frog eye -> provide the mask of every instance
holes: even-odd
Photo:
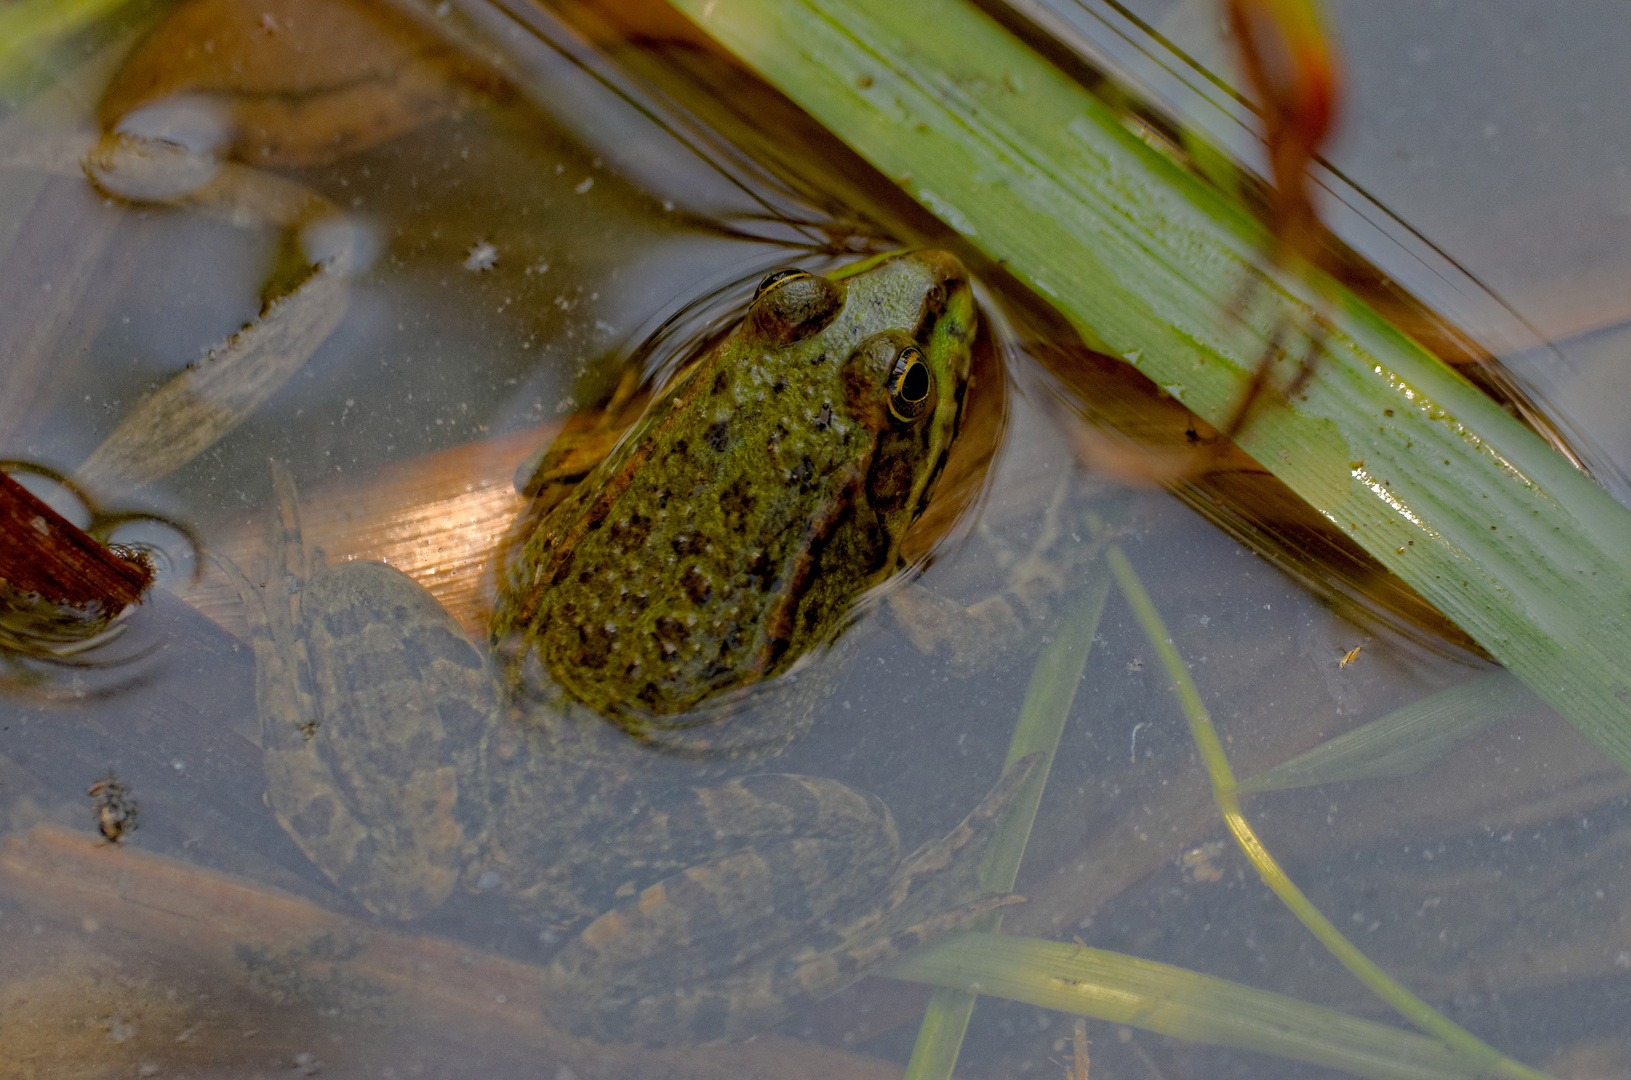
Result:
[[[931,399],[934,387],[934,378],[918,347],[909,346],[901,350],[892,368],[889,379],[889,409],[892,416],[900,422],[908,423],[921,416]]]
[[[773,272],[766,276],[756,288],[753,299],[755,303],[769,291],[785,282],[797,279],[812,277],[807,271],[791,268],[785,268]]]
[[[769,275],[759,284],[750,307],[750,319],[754,328],[773,346],[784,346],[804,339],[825,329],[844,306],[844,289],[839,283],[796,269],[783,269]]]

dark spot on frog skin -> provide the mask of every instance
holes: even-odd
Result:
[[[767,553],[763,549],[755,552],[753,557],[746,570],[747,575],[757,583],[760,592],[769,592],[776,581],[776,572]]]
[[[787,383],[785,379],[778,378],[772,385],[771,389],[773,394],[780,394],[786,389]]]
[[[716,373],[712,389],[712,392],[716,395],[724,393],[729,388],[730,382],[730,378],[728,372],[721,370]]]
[[[819,608],[813,605],[805,607],[802,613],[802,617],[806,630],[813,630],[820,619],[822,614]]]
[[[666,655],[674,652],[690,638],[690,631],[681,619],[670,616],[662,616],[657,619],[653,628],[653,633]]]
[[[708,601],[712,594],[712,582],[697,566],[691,566],[680,576],[679,583],[694,604],[700,605]]]
[[[824,431],[831,425],[833,417],[833,411],[830,403],[824,403],[819,411],[815,420],[815,426],[817,430]]]
[[[652,519],[636,512],[627,519],[612,526],[610,532],[613,542],[621,546],[624,551],[630,553],[637,552],[643,548],[652,528]]]
[[[435,709],[445,729],[449,731],[469,731],[478,730],[483,718],[481,711],[462,698],[449,696],[435,700]]]
[[[418,671],[427,671],[435,660],[445,660],[468,670],[481,670],[484,665],[480,653],[463,637],[455,634],[446,626],[439,624],[427,626],[420,623],[402,637],[402,646],[408,658]],[[413,625],[404,621],[403,625]]]
[[[670,545],[675,554],[682,557],[701,553],[705,545],[703,537],[693,533],[679,535]]]
[[[719,503],[727,529],[732,533],[741,534],[746,533],[750,515],[757,501],[756,496],[752,493],[751,485],[738,477],[719,495]]]
[[[578,662],[587,667],[597,669],[604,667],[610,656],[615,630],[603,624],[590,624],[578,626],[581,647]]]
[[[806,494],[815,488],[812,482],[816,472],[814,463],[809,456],[805,455],[800,463],[789,471],[789,481],[797,485],[802,494]]]
[[[290,824],[299,835],[317,837],[328,835],[339,806],[332,796],[324,795],[306,802],[298,814],[292,816]]]
[[[728,421],[720,420],[709,426],[705,434],[705,440],[711,448],[717,452],[723,452],[730,443],[730,433]]]

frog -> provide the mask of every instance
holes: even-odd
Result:
[[[381,919],[430,925],[454,908],[534,932],[541,947],[540,992],[552,1022],[579,1036],[656,1045],[744,1039],[848,985],[906,949],[1017,898],[982,888],[978,864],[1038,755],[1011,764],[957,828],[905,855],[886,803],[835,779],[770,771],[767,764],[814,723],[849,626],[913,571],[901,540],[932,499],[965,410],[977,316],[969,274],[953,254],[922,251],[873,256],[824,276],[790,268],[765,277],[736,327],[652,393],[644,414],[563,497],[524,520],[503,561],[485,650],[415,581],[382,563],[307,558],[292,481],[279,465],[265,585],[227,564],[251,619],[267,802],[285,831],[338,890]]]

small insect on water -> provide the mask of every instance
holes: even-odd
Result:
[[[139,805],[131,798],[129,786],[119,780],[111,768],[106,777],[95,782],[87,790],[87,795],[92,799],[97,818],[98,828],[106,843],[117,844],[138,827]]]

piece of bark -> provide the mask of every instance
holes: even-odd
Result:
[[[0,579],[18,591],[35,593],[54,604],[88,608],[94,604],[106,618],[114,615],[140,599],[153,578],[153,567],[141,561],[125,559],[68,521],[4,472],[0,472]]]

